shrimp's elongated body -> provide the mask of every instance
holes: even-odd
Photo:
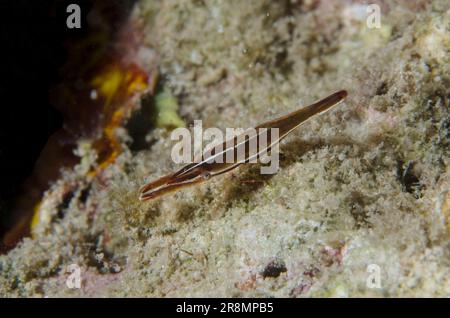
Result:
[[[278,143],[291,132],[309,119],[330,109],[334,106],[342,102],[347,95],[346,90],[341,90],[317,102],[281,117],[267,122],[260,125],[255,128],[256,131],[262,131],[261,128],[277,128],[279,133],[277,138],[271,138],[265,149],[259,149],[257,153],[251,153],[249,144],[251,137],[239,142],[239,136],[234,137],[233,142],[225,141],[222,146],[221,151],[217,152],[213,150],[209,156],[205,156],[200,162],[189,164],[176,172],[160,178],[141,187],[139,200],[144,201],[149,200],[180,189],[184,187],[203,182],[213,177],[229,171],[259,155],[264,151],[270,150],[274,145]],[[231,162],[217,162],[213,159],[217,156],[225,156],[229,152],[237,153],[237,147],[244,147],[245,151],[244,160]],[[251,138],[260,138],[259,133]],[[231,148],[226,146],[232,144]]]

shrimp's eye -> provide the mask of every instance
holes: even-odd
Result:
[[[203,172],[202,175],[203,179],[208,180],[211,176],[212,175],[208,172]]]

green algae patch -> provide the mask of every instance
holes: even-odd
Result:
[[[177,99],[169,92],[166,89],[155,96],[155,112],[153,120],[154,124],[157,128],[165,128],[172,129],[186,126],[184,120],[178,115],[179,105]]]

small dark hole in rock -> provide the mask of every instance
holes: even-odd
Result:
[[[403,192],[407,192],[413,194],[415,198],[421,198],[421,191],[423,186],[420,182],[419,178],[415,175],[413,171],[414,163],[411,161],[404,166],[400,161],[398,164],[397,173],[397,177],[401,183]]]
[[[79,197],[79,201],[84,204],[85,204],[89,196],[91,188],[91,185],[88,185],[87,187],[82,190]]]
[[[134,152],[137,152],[141,150],[148,149],[149,145],[145,139],[146,134],[154,127],[152,122],[153,118],[154,104],[154,99],[152,95],[148,95],[143,97],[141,101],[141,108],[133,114],[132,118],[129,121],[126,126],[126,128],[132,140],[131,144],[129,145],[129,149]]]
[[[66,211],[70,204],[70,203],[74,196],[74,191],[68,191],[64,196],[62,201],[58,206],[57,211],[58,211],[57,216],[60,220],[61,219],[64,217]]]
[[[376,93],[376,95],[385,95],[388,91],[388,86],[386,82],[384,82],[377,88]]]
[[[287,269],[285,264],[284,261],[276,259],[269,262],[264,269],[261,274],[263,278],[270,277],[274,278],[278,277],[281,273],[287,272]]]

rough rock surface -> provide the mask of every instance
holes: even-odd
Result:
[[[334,110],[307,123],[286,139],[281,146],[281,168],[276,175],[261,176],[257,165],[244,166],[209,182],[144,204],[137,201],[137,189],[145,180],[158,177],[177,168],[170,158],[171,147],[170,132],[162,128],[152,129],[148,135],[149,145],[147,150],[125,152],[104,172],[103,180],[87,180],[86,169],[94,157],[88,140],[80,141],[81,165],[70,171],[48,192],[41,208],[41,221],[33,239],[29,238],[0,259],[0,296],[210,296],[279,297],[352,296],[360,297],[449,296],[449,173],[449,90],[450,8],[447,0],[425,1],[373,1],[381,7],[381,28],[367,28],[366,6],[358,1],[270,1],[142,1],[137,4],[133,14],[146,25],[147,37],[142,46],[158,53],[164,89],[177,98],[181,116],[187,125],[200,118],[204,127],[250,127],[323,97],[339,89],[347,89],[350,97]],[[66,288],[67,268],[71,263],[81,267],[82,289]],[[66,184],[78,184],[69,199],[62,194]],[[380,288],[367,283],[379,269]]]

